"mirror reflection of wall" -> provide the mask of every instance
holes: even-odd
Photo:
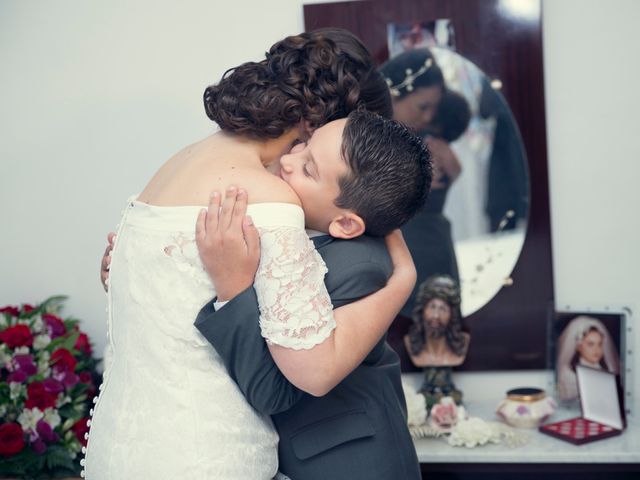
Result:
[[[392,58],[381,67],[391,89],[395,118],[412,127],[423,136],[433,155],[435,168],[433,189],[426,209],[403,229],[418,269],[418,283],[433,274],[447,274],[459,281],[462,289],[462,315],[467,316],[487,304],[508,281],[524,243],[529,201],[528,166],[519,132],[508,105],[499,91],[499,82],[492,82],[477,66],[454,51],[454,33],[450,20],[441,20],[409,24],[388,24],[387,29],[388,48]],[[410,316],[413,303],[411,299],[402,311],[403,316]]]

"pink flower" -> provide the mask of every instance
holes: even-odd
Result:
[[[8,375],[6,381],[8,383],[22,383],[26,381],[28,377],[28,375],[22,370],[16,370]]]
[[[56,396],[47,391],[46,390],[42,382],[33,382],[27,386],[27,399],[25,402],[25,408],[32,408],[36,407],[42,411],[49,407],[55,407],[56,403]]]
[[[31,447],[37,454],[42,455],[46,450],[46,445],[44,441],[40,438],[36,436],[31,442]]]
[[[81,445],[86,446],[88,441],[85,439],[85,434],[89,432],[89,428],[87,425],[87,418],[82,418],[75,423],[71,428],[71,431],[73,431]]]
[[[24,370],[29,376],[33,375],[37,373],[37,368],[34,362],[32,355],[28,354],[18,354],[13,357],[13,364],[18,368],[16,369]]]
[[[19,354],[14,356],[9,367],[11,371],[7,378],[7,383],[13,382],[20,383],[26,382],[27,378],[37,373],[37,368],[33,360],[32,355],[26,354]]]
[[[93,380],[91,375],[88,371],[84,371],[79,373],[79,381],[82,383],[87,385],[88,387],[86,391],[87,396],[91,398],[96,395],[96,389],[93,383]]]
[[[63,348],[59,348],[51,354],[51,363],[53,367],[54,371],[65,372],[74,372],[77,364],[77,361],[69,351],[69,350]]]
[[[36,430],[38,435],[41,439],[47,443],[53,443],[57,442],[60,438],[54,431],[50,425],[44,420],[39,420],[36,426]]]
[[[465,410],[462,406],[458,407],[455,402],[451,397],[443,397],[439,402],[432,407],[429,418],[429,423],[434,427],[442,431],[447,432],[457,423],[459,419],[464,418],[465,414]]]
[[[6,343],[9,348],[14,348],[22,346],[26,346],[31,347],[33,343],[33,336],[28,326],[21,324],[7,328],[0,333],[0,342]]]
[[[87,335],[84,333],[80,332],[75,344],[74,347],[77,351],[78,350],[89,357],[92,353],[92,348]]]
[[[48,378],[42,381],[45,390],[48,392],[56,395],[64,390],[64,387],[62,383],[56,380],[51,378]]]
[[[18,316],[20,312],[18,308],[19,307],[11,306],[7,306],[3,307],[0,307],[0,313],[6,313],[14,317]]]
[[[16,423],[7,423],[0,425],[0,455],[7,457],[18,453],[23,450],[25,445],[23,432],[21,426]]]
[[[42,318],[47,326],[48,333],[51,339],[54,339],[66,333],[66,328],[62,319],[52,314],[47,313],[42,315]]]

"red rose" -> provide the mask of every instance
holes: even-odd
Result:
[[[80,442],[82,446],[86,446],[88,441],[84,438],[86,433],[90,430],[87,424],[88,418],[82,418],[75,423],[71,428],[79,442]]]
[[[73,356],[67,349],[61,348],[54,351],[51,355],[51,364],[55,370],[67,372],[74,372],[75,368],[77,364],[77,360]]]
[[[17,317],[20,313],[18,308],[14,306],[6,306],[4,307],[0,307],[0,313],[7,313],[12,316]]]
[[[8,328],[1,332],[0,333],[0,341],[6,344],[10,348],[14,348],[22,346],[32,346],[33,342],[33,336],[28,326],[20,324]]]
[[[52,314],[47,313],[42,315],[42,318],[47,326],[48,333],[52,339],[54,339],[66,333],[66,328],[62,319]]]
[[[84,333],[80,333],[78,337],[74,346],[75,349],[78,350],[88,356],[92,355],[92,348],[87,335]]]
[[[97,394],[96,389],[93,383],[93,380],[91,375],[88,371],[84,371],[79,373],[79,379],[81,383],[88,385],[86,392],[87,396],[91,398]]]
[[[22,309],[23,313],[28,313],[36,309],[35,308],[35,307],[29,304],[23,304]]]
[[[23,450],[25,445],[24,436],[21,426],[16,423],[8,423],[0,425],[0,455],[7,457],[18,453]]]
[[[25,408],[37,408],[43,411],[47,408],[56,406],[56,396],[48,391],[46,389],[42,382],[33,382],[27,386],[27,399],[25,402]]]

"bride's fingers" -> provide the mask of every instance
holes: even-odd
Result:
[[[244,238],[247,246],[247,252],[248,256],[256,262],[256,266],[259,261],[260,255],[260,239],[259,234],[250,216],[246,216],[243,218],[242,225]]]
[[[246,213],[247,207],[248,196],[246,191],[242,189],[238,189],[235,206],[234,207],[231,220],[230,227],[234,232],[242,232],[242,224]]]
[[[218,222],[220,199],[220,193],[214,191],[210,197],[208,209],[201,209],[196,220],[196,242],[199,248],[203,248],[208,234],[210,235],[216,232]]]
[[[206,233],[210,235],[214,233],[218,229],[219,225],[220,208],[221,194],[215,190],[211,195],[210,198],[208,209],[206,217]]]
[[[196,243],[199,249],[203,247],[206,237],[206,224],[207,210],[203,208],[199,212],[196,223],[196,230],[195,237]]]
[[[237,190],[235,186],[229,186],[226,191],[224,200],[222,204],[222,210],[220,216],[219,223],[219,227],[218,227],[221,231],[225,231],[229,228],[232,218],[233,211],[236,201]]]

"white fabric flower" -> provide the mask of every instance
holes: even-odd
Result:
[[[31,328],[31,330],[35,333],[41,333],[45,330],[46,326],[40,315],[36,315],[32,320],[33,324]]]
[[[23,346],[15,349],[14,352],[16,354],[25,354],[25,355],[30,353],[30,351],[29,347]]]
[[[496,443],[500,443],[500,432],[491,425],[480,418],[476,417],[472,417],[468,419],[460,421],[454,426],[448,439],[448,443],[453,446],[464,446],[468,448],[472,448],[479,445],[483,445],[489,442]]]
[[[35,430],[38,422],[40,420],[44,417],[44,413],[35,407],[31,409],[24,409],[18,417],[18,421],[22,427],[25,432],[31,430]]]
[[[49,408],[45,409],[44,416],[44,421],[50,425],[53,430],[55,428],[61,424],[61,418],[57,410],[53,408],[49,407]]]
[[[1,405],[0,406],[0,418],[4,417],[4,414],[5,416],[7,410],[7,406],[3,404]]]
[[[16,400],[21,394],[26,393],[26,387],[25,387],[20,383],[14,382],[10,382],[9,386],[10,388],[10,399],[12,400]]]
[[[407,424],[410,426],[418,426],[424,424],[427,416],[426,401],[425,397],[421,394],[417,393],[414,388],[409,385],[403,380],[402,386],[405,396],[407,407]]]
[[[33,345],[34,350],[41,350],[43,349],[51,343],[51,338],[45,333],[46,334],[42,334],[38,335],[34,338]]]
[[[8,369],[12,362],[12,356],[8,353],[8,349],[5,344],[0,344],[0,367],[3,367]]]

